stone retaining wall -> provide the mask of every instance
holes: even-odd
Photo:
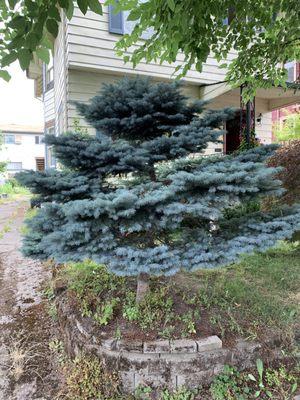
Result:
[[[224,348],[221,341],[216,335],[203,339],[160,340],[147,342],[111,339],[101,339],[101,334],[91,319],[79,316],[67,302],[66,297],[62,294],[56,298],[58,318],[68,354],[72,356],[84,353],[97,355],[102,359],[110,370],[118,371],[122,386],[125,393],[131,393],[140,385],[150,386],[154,388],[167,387],[173,389],[183,386],[191,388],[210,383],[214,376],[220,373],[226,365],[236,366],[240,370],[253,366],[258,358],[271,361],[280,356],[280,351],[270,347],[267,351],[258,343],[239,340],[233,348]]]

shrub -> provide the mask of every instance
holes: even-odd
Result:
[[[300,140],[294,140],[289,142],[288,142],[278,149],[268,162],[268,165],[272,167],[283,167],[283,169],[279,172],[277,176],[281,180],[286,191],[279,200],[282,202],[290,204],[300,201]]]

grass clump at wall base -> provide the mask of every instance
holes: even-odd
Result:
[[[225,345],[235,338],[242,337],[253,340],[268,338],[271,333],[292,341],[294,334],[300,326],[299,320],[300,310],[299,292],[300,282],[300,243],[281,243],[279,246],[262,254],[257,254],[246,257],[239,263],[224,269],[212,271],[201,271],[192,274],[180,273],[170,278],[152,278],[151,283],[151,290],[144,301],[138,306],[135,301],[135,279],[117,276],[108,272],[105,267],[89,261],[68,265],[61,273],[68,285],[68,296],[74,299],[80,313],[84,316],[93,318],[107,336],[142,339],[198,337],[216,334],[222,338]]]
[[[94,357],[77,357],[72,361],[71,361],[64,366],[64,373],[66,377],[64,399],[69,400],[112,400],[121,399],[119,389],[118,375],[106,371],[101,361]]]
[[[81,355],[73,360],[67,360],[63,366],[62,372],[65,379],[65,383],[59,399],[70,400],[150,400],[154,399],[161,400],[251,400],[256,399],[291,400],[299,390],[300,380],[300,366],[295,363],[288,365],[283,364],[275,367],[266,367],[259,358],[254,368],[241,372],[231,366],[225,366],[223,372],[216,376],[211,384],[197,387],[197,381],[193,382],[196,388],[192,390],[185,387],[181,387],[175,390],[161,388],[159,393],[148,386],[139,386],[133,395],[122,394],[117,373],[108,373],[102,362],[94,356]]]

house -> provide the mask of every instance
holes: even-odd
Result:
[[[148,76],[155,80],[170,81],[175,66],[183,60],[183,56],[179,55],[178,60],[174,65],[141,62],[134,70],[129,63],[124,64],[123,60],[114,53],[114,47],[121,35],[131,31],[133,22],[127,21],[127,12],[114,14],[112,8],[103,6],[103,15],[98,15],[90,11],[84,16],[77,7],[72,20],[68,20],[62,11],[62,22],[60,23],[58,35],[54,43],[54,57],[50,64],[46,66],[37,59],[31,63],[27,73],[28,77],[35,80],[35,96],[43,99],[44,103],[45,125],[45,133],[54,132],[58,135],[72,129],[75,120],[79,118],[74,105],[73,101],[87,102],[91,98],[100,90],[102,84],[112,82],[124,76]],[[211,145],[207,152],[232,152],[239,144],[240,133],[244,126],[250,131],[256,124],[256,133],[262,143],[270,143],[272,139],[272,110],[290,105],[300,101],[300,95],[296,95],[292,90],[285,91],[281,88],[263,89],[258,90],[255,101],[250,104],[246,111],[241,104],[241,96],[240,89],[232,89],[225,81],[226,70],[217,68],[219,64],[213,57],[209,57],[201,73],[192,68],[183,80],[184,85],[183,90],[189,97],[210,100],[210,108],[221,108],[225,106],[231,106],[242,110],[237,114],[236,119],[227,124],[228,135],[224,141],[224,145]],[[47,166],[54,166],[56,162],[48,148],[46,158]],[[92,134],[93,130],[84,120],[80,118],[78,123]],[[230,60],[236,56],[233,51],[229,56]]]
[[[24,170],[45,170],[45,145],[43,142],[43,137],[44,135],[42,127],[17,125],[10,124],[12,125],[0,125],[0,131],[3,136],[3,144],[0,151],[0,161],[6,162],[6,173],[9,178],[17,172]]]

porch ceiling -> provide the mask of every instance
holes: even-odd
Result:
[[[267,101],[269,111],[295,104],[300,104],[300,85],[288,85],[291,86],[287,88],[277,87],[267,88],[269,89],[260,88],[257,90],[256,97]],[[236,98],[240,96],[240,88],[232,88],[228,83],[224,82],[217,82],[216,84],[204,85],[200,87],[200,98],[204,100],[210,100],[210,101],[226,94]]]
[[[269,107],[270,111],[279,108],[295,104],[300,103],[300,92],[299,88],[297,89],[293,88],[289,88],[285,89],[281,87],[274,87],[269,89],[265,89],[261,88],[257,90],[257,97],[263,98],[268,100]]]

